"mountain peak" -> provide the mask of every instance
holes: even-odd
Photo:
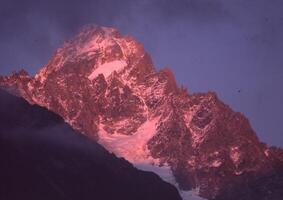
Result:
[[[152,64],[151,59],[145,51],[142,44],[141,44],[132,37],[128,36],[122,36],[115,28],[96,26],[98,25],[89,25],[81,29],[77,35],[70,39],[64,42],[62,46],[58,49],[45,67],[39,71],[39,72],[35,77],[42,82],[47,79],[47,76],[52,73],[62,70],[65,72],[76,68],[77,73],[83,73],[83,75],[91,80],[95,78],[99,74],[103,74],[106,78],[115,71],[120,72],[126,69],[135,68],[140,62],[147,63],[147,66]],[[138,69],[138,71],[144,71],[143,69]],[[142,68],[143,66],[138,67]]]
[[[273,168],[282,168],[282,151],[270,149],[259,141],[247,120],[242,114],[235,112],[212,92],[193,94],[188,95],[184,88],[179,88],[171,70],[166,68],[159,71],[155,70],[150,55],[146,53],[142,45],[133,38],[121,35],[116,29],[91,25],[84,28],[73,38],[65,42],[55,53],[48,63],[39,72],[35,77],[21,76],[24,78],[3,77],[0,81],[0,87],[15,88],[19,95],[25,98],[31,103],[43,106],[63,117],[70,125],[81,133],[97,141],[110,151],[130,161],[138,167],[149,169],[158,173],[165,179],[183,189],[197,191],[200,196],[212,199],[224,195],[222,199],[243,199],[226,197],[223,191],[228,190],[233,194],[237,194],[238,187],[244,184],[254,199],[265,199],[258,196],[257,190],[262,190],[267,196],[265,185],[254,186],[255,177],[264,177],[269,180],[268,174],[276,173]]]

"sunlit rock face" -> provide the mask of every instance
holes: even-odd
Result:
[[[265,199],[272,186],[267,184],[264,188],[253,184],[258,178],[263,177],[269,180],[267,174],[279,173],[282,169],[281,149],[270,148],[259,141],[249,122],[242,114],[235,112],[218,99],[217,95],[212,92],[197,94],[189,94],[184,88],[178,87],[172,73],[168,68],[158,71],[154,67],[150,57],[145,51],[142,45],[130,36],[122,36],[116,29],[96,26],[88,26],[72,39],[65,42],[55,53],[48,63],[33,78],[23,71],[0,79],[0,85],[4,88],[23,97],[31,103],[43,106],[61,115],[73,128],[104,145],[108,150],[142,168],[146,170],[153,170],[166,180],[178,186],[181,192],[188,191],[208,199],[235,198],[226,194],[238,193],[239,186],[244,185],[248,188],[249,197],[237,196],[237,199]],[[274,191],[274,200],[279,196],[278,191]],[[194,198],[185,196],[184,192],[184,198]],[[259,190],[263,192],[259,196]],[[168,170],[165,176],[164,171]]]

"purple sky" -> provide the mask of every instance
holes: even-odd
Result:
[[[113,0],[80,0],[76,1],[68,0],[24,0],[0,0],[0,74],[7,74],[14,70],[25,68],[33,75],[46,62],[62,41],[72,35],[81,27],[90,23],[116,27],[124,34],[132,35],[144,44],[146,50],[150,53],[157,68],[168,66],[173,70],[178,82],[188,88],[189,92],[204,92],[210,90],[216,91],[221,99],[228,104],[235,110],[244,113],[249,119],[261,140],[271,145],[283,146],[283,88],[283,0],[180,0],[176,1],[168,0],[125,0],[121,1]]]

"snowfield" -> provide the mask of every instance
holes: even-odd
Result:
[[[123,135],[115,133],[113,134],[108,134],[104,129],[103,123],[99,125],[99,143],[104,146],[107,150],[115,154],[116,156],[124,158],[130,162],[137,168],[144,171],[150,171],[155,173],[161,177],[165,181],[173,185],[178,189],[178,185],[175,179],[169,166],[159,166],[159,160],[151,157],[147,148],[147,143],[156,133],[156,125],[159,119],[155,118],[147,121],[142,125],[134,135]],[[205,200],[198,196],[198,190],[186,191],[179,190],[180,194],[184,200]]]

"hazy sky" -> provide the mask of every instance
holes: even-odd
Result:
[[[83,1],[61,0],[17,0],[0,0],[0,74],[7,74],[14,70],[25,68],[33,75],[46,62],[62,41],[71,36],[81,27],[91,22],[100,25],[117,27],[122,33],[132,35],[144,44],[146,50],[150,53],[157,68],[168,66],[173,70],[178,82],[188,88],[189,92],[204,92],[210,90],[216,91],[221,99],[235,110],[244,113],[249,119],[261,140],[271,145],[283,146],[283,53],[283,0],[139,0],[89,0]]]

